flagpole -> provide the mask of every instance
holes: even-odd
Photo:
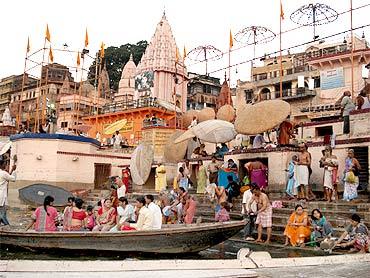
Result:
[[[354,44],[353,25],[353,2],[354,1],[350,0],[350,18],[351,36],[351,96],[354,101]]]
[[[44,38],[43,52],[42,56],[41,69],[40,79],[39,88],[39,93],[37,97],[36,107],[35,124],[34,131],[37,132],[39,128],[39,115],[38,106],[40,98],[42,83],[42,71],[44,63],[44,59],[46,48],[46,35]]]
[[[79,96],[77,106],[77,119],[76,121],[78,127],[79,124],[79,115],[81,100],[82,84],[83,74],[84,66],[85,54],[84,56],[83,54],[82,59],[81,75],[80,79]],[[77,129],[76,130],[77,132]]]
[[[279,88],[280,90],[280,98],[282,98],[282,79],[283,74],[282,59],[282,17],[283,15],[282,4],[281,0],[280,1],[280,13],[279,17],[280,21],[279,27],[280,25],[279,32],[279,47],[280,65],[280,76],[279,74],[280,80]]]
[[[25,83],[25,76],[26,72],[27,60],[29,49],[29,37],[28,40],[26,52],[24,65],[24,69],[22,79],[21,93],[20,98],[18,113],[17,122],[17,127],[18,129],[21,122],[22,124],[22,105],[23,95]]]

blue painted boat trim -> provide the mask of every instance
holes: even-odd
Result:
[[[63,140],[80,142],[89,143],[96,145],[98,147],[100,147],[100,142],[95,139],[81,136],[70,135],[62,134],[58,134],[38,133],[26,133],[24,134],[18,134],[10,136],[10,140],[12,141],[16,141],[22,139],[45,139],[52,140],[56,139]]]

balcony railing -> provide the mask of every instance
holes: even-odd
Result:
[[[103,106],[103,113],[112,113],[120,111],[123,111],[135,108],[154,107],[160,107],[156,98],[148,97],[149,98],[144,98],[136,100],[126,100],[114,103],[106,104],[108,105]]]
[[[282,91],[282,96],[284,100],[294,99],[310,97],[316,96],[316,91],[314,90],[310,90],[306,88],[298,88],[294,89],[287,89]],[[275,98],[280,98],[280,92],[278,91],[276,92],[275,93]]]

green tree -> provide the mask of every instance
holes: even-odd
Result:
[[[135,44],[128,43],[119,47],[111,46],[105,49],[105,56],[102,62],[102,66],[105,65],[109,75],[111,89],[118,90],[118,87],[121,76],[122,70],[124,65],[129,61],[130,55],[132,52],[134,62],[137,65],[141,59],[142,55],[143,55],[148,44],[146,40],[142,40]],[[88,78],[91,84],[94,84],[95,78],[96,66],[95,60],[89,69]]]

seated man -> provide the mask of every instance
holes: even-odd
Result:
[[[137,223],[134,223],[124,222],[122,227],[121,230],[132,230],[132,229],[141,231],[142,230],[151,230],[153,229],[153,225],[154,219],[153,212],[146,207],[146,202],[144,197],[143,196],[139,196],[136,200],[136,207],[138,211],[138,214]]]
[[[353,214],[351,217],[351,224],[345,228],[346,230],[337,241],[336,245],[342,247],[352,247],[351,251],[356,252],[364,253],[369,252],[369,231],[365,224],[361,223],[361,219],[359,215]],[[344,239],[348,239],[346,243],[341,243]]]
[[[233,198],[239,196],[240,194],[240,188],[239,184],[235,181],[234,180],[233,176],[229,175],[227,176],[228,184],[227,188],[228,196],[227,201],[231,204],[230,207],[231,209],[233,205],[232,204]]]

